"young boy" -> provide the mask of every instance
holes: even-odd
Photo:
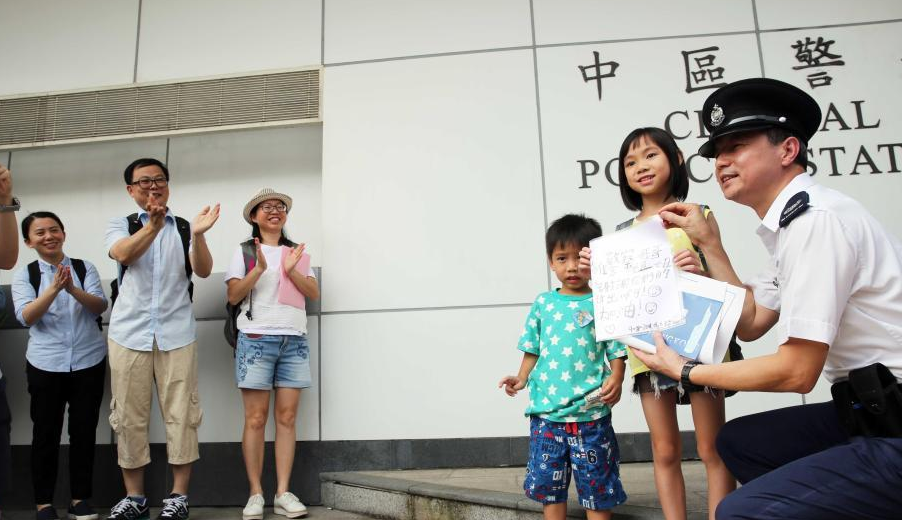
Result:
[[[530,417],[530,451],[524,487],[527,496],[543,504],[544,518],[564,520],[571,470],[575,476],[579,500],[590,520],[611,519],[611,508],[627,500],[619,476],[619,451],[612,427],[610,407],[619,402],[625,367],[626,346],[614,341],[596,342],[593,321],[594,311],[588,278],[579,272],[579,250],[602,233],[596,220],[580,215],[568,214],[555,221],[546,232],[546,248],[550,266],[562,284],[562,288],[539,294],[530,310],[517,347],[524,352],[518,376],[506,376],[499,384],[512,397],[529,384],[529,404],[525,413]]]

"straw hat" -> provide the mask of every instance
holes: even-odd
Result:
[[[285,194],[281,193],[269,188],[263,188],[252,197],[245,206],[243,212],[244,219],[250,224],[253,224],[251,217],[252,210],[260,203],[267,200],[281,200],[286,206],[288,211],[290,211],[292,206],[292,198]]]

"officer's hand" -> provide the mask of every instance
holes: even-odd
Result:
[[[656,352],[653,354],[631,347],[633,354],[649,368],[655,372],[661,373],[679,382],[682,368],[686,360],[670,347],[666,343],[660,331],[653,334],[656,346]]]
[[[664,220],[666,227],[677,227],[682,229],[690,239],[692,243],[699,245],[701,247],[713,244],[715,241],[719,240],[717,233],[712,229],[699,205],[678,202],[665,205],[659,212],[660,217]]]

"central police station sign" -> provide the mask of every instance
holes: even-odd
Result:
[[[823,117],[822,124],[808,151],[809,160],[808,172],[811,176],[818,174],[832,176],[889,173],[900,173],[902,162],[902,142],[879,143],[873,146],[867,144],[816,147],[822,133],[833,131],[841,132],[879,128],[882,122],[875,114],[872,119],[865,119],[865,100],[853,100],[848,102],[845,112],[832,101],[826,108],[822,107]],[[708,135],[703,123],[701,109],[671,111],[658,126],[663,128],[679,142],[689,138],[707,139]],[[617,186],[618,157],[614,156],[602,162],[594,159],[576,159],[579,171],[578,188],[583,189],[591,188],[594,179],[603,171],[603,179],[613,186]],[[691,182],[700,183],[707,182],[713,179],[713,167],[710,161],[686,149],[687,168]],[[819,161],[824,167],[818,167]]]
[[[689,200],[708,203],[729,216],[741,210],[724,201],[713,175],[713,161],[697,156],[697,148],[708,138],[699,114],[705,98],[721,85],[744,78],[766,76],[792,83],[813,95],[823,111],[821,126],[809,145],[809,173],[825,185],[849,192],[849,182],[866,179],[873,182],[855,183],[869,188],[854,188],[850,194],[861,200],[863,192],[873,205],[892,204],[886,182],[898,188],[902,170],[902,102],[897,98],[902,82],[902,24],[890,23],[867,26],[801,29],[760,33],[738,34],[704,37],[693,37],[544,48],[538,50],[539,93],[548,219],[570,211],[582,211],[598,219],[606,231],[631,214],[622,205],[617,184],[617,154],[624,135],[639,126],[659,126],[675,137],[686,158],[692,182]]]

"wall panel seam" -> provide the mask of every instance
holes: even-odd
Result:
[[[435,53],[429,53],[406,56],[400,56],[330,63],[323,63],[323,67],[333,67],[429,58],[478,54],[518,50],[537,49],[576,46],[639,42],[661,40],[687,39],[694,38],[742,35],[756,35],[780,32],[824,29],[896,23],[902,22],[902,19],[889,19],[885,20],[864,22],[855,22],[840,24],[827,24],[823,25],[773,29],[758,29],[739,31],[688,34],[602,40],[580,41],[493,48]]]

